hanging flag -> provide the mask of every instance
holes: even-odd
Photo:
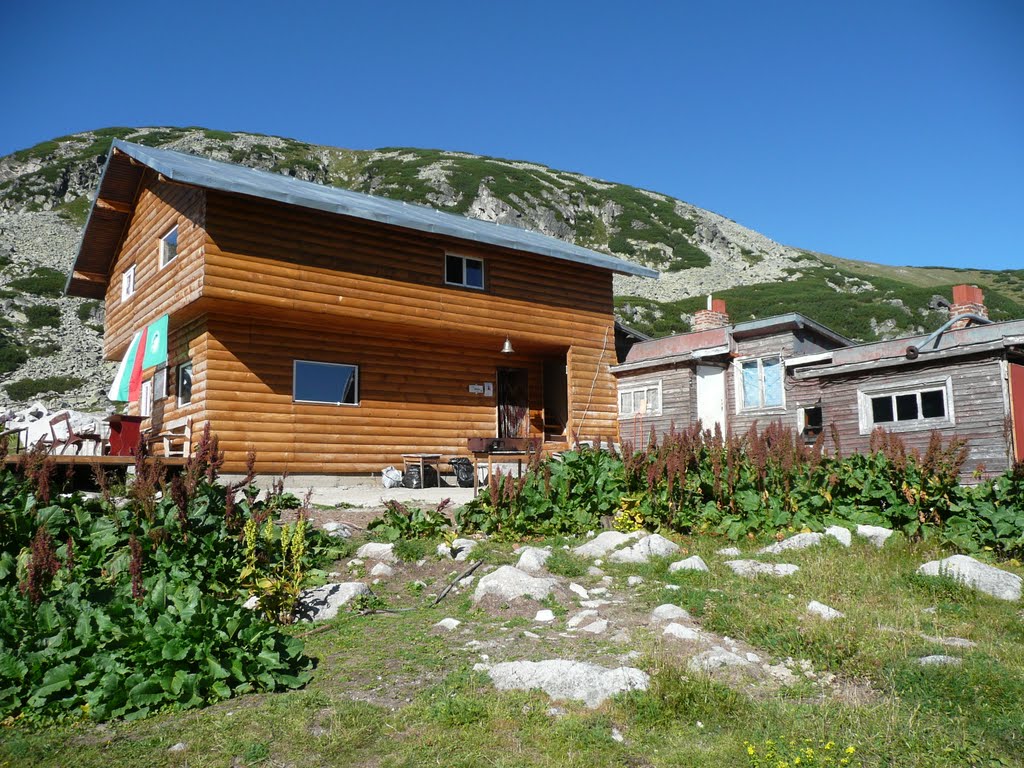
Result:
[[[167,344],[168,316],[164,315],[147,326],[145,350],[141,368],[146,369],[167,363]]]
[[[108,394],[109,400],[127,402],[129,399],[129,386],[130,378],[136,362],[141,363],[140,347],[143,331],[135,333],[126,353],[120,364]]]
[[[141,396],[142,370],[167,363],[167,341],[168,315],[163,315],[141,331],[135,333],[124,358],[121,362],[113,383],[107,395],[112,401],[137,402]]]

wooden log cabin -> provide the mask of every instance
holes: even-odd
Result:
[[[988,323],[983,294],[976,286],[954,286],[949,322],[932,334],[857,345],[799,313],[732,324],[720,299],[696,315],[692,333],[634,344],[624,362],[612,368],[619,387],[622,440],[639,442],[653,429],[660,434],[675,426],[682,428],[697,422],[741,434],[756,423],[760,429],[777,420],[792,428],[810,443],[823,433],[827,450],[835,450],[831,426],[835,427],[842,452],[867,452],[877,427],[900,436],[908,448],[924,453],[934,430],[947,442],[953,438],[966,439],[970,451],[960,479],[966,482],[1001,473],[1024,458],[1024,320]]]
[[[657,276],[653,270],[535,233],[176,152],[114,141],[67,288],[67,294],[106,301],[104,353],[108,361],[121,359],[137,330],[167,314],[168,364],[143,371],[143,395],[128,411],[147,416],[142,427],[154,431],[191,419],[196,431],[208,423],[226,454],[225,471],[241,472],[250,449],[256,451],[258,472],[318,475],[374,474],[409,453],[466,454],[469,436],[528,437],[545,440],[548,448],[565,448],[568,441],[617,436],[616,388],[608,366],[615,363],[612,273]]]

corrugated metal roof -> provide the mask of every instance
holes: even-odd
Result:
[[[169,150],[151,148],[115,139],[112,146],[172,180],[221,191],[252,196],[353,217],[547,256],[606,269],[616,272],[653,278],[659,276],[657,271],[616,257],[594,251],[525,229],[477,220],[427,207],[305,181],[282,175]]]

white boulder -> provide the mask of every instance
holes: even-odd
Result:
[[[356,558],[369,559],[387,563],[396,563],[398,559],[394,552],[394,543],[387,543],[371,542],[363,545],[356,551]]]
[[[762,575],[767,575],[780,577],[791,575],[800,569],[798,566],[791,564],[769,564],[751,560],[731,560],[724,563],[738,575],[749,577],[754,577]]]
[[[845,614],[824,604],[817,601],[810,601],[806,608],[808,613],[819,617],[827,621],[840,618],[844,618]]]
[[[680,546],[658,534],[652,534],[641,539],[631,546],[614,552],[609,555],[609,560],[621,563],[647,563],[651,557],[668,557],[678,552]]]
[[[1021,577],[986,564],[966,555],[954,555],[942,560],[932,561],[924,564],[917,570],[919,574],[930,576],[947,576],[977,590],[1007,601],[1017,601],[1021,598],[1022,581]]]
[[[812,547],[820,545],[823,541],[824,535],[820,533],[815,533],[800,533],[759,550],[757,554],[778,554],[785,551],[806,549]]]
[[[852,535],[849,529],[836,525],[826,527],[824,534],[828,536],[832,537],[845,547],[850,547],[852,543]]]
[[[544,600],[558,584],[554,578],[534,577],[512,566],[505,565],[486,575],[479,580],[472,599],[477,602],[489,596],[505,601],[521,598],[531,598],[537,600]]]
[[[865,525],[858,525],[856,529],[857,535],[868,540],[878,548],[883,547],[888,538],[895,532],[891,529],[877,526]]]
[[[315,621],[331,619],[337,616],[339,609],[360,595],[372,594],[368,586],[360,582],[348,582],[326,584],[310,589],[304,590],[300,593],[296,610],[296,614],[299,619],[305,621]]]
[[[684,609],[679,606],[672,604],[664,604],[655,608],[652,612],[650,618],[652,623],[667,621],[683,620],[687,621],[691,620],[690,614]]]
[[[701,633],[697,629],[673,622],[667,625],[663,630],[664,636],[687,641],[695,641],[700,639]]]
[[[554,701],[575,700],[584,702],[589,708],[596,708],[613,695],[630,690],[646,690],[649,684],[649,676],[641,670],[629,667],[607,668],[585,662],[554,659],[536,662],[526,661],[507,662],[491,665],[480,664],[474,665],[474,670],[486,672],[499,690],[544,690]]]
[[[516,567],[520,570],[530,573],[535,573],[543,571],[547,561],[551,554],[551,550],[548,548],[528,547],[520,549],[520,556]]]
[[[599,558],[627,543],[646,535],[644,531],[637,531],[627,534],[616,531],[605,531],[586,543],[571,550],[577,555],[589,558]]]
[[[671,564],[668,569],[670,572],[689,571],[695,571],[708,572],[709,568],[704,560],[699,556],[696,555]]]

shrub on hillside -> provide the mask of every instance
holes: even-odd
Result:
[[[63,272],[47,267],[36,267],[30,275],[10,281],[9,286],[30,294],[53,298],[57,298],[62,296],[67,277]]]
[[[52,376],[36,379],[22,379],[8,383],[4,387],[7,394],[12,400],[21,401],[27,400],[43,393],[55,393],[60,394],[77,388],[85,384],[84,380],[76,377],[64,376]]]

